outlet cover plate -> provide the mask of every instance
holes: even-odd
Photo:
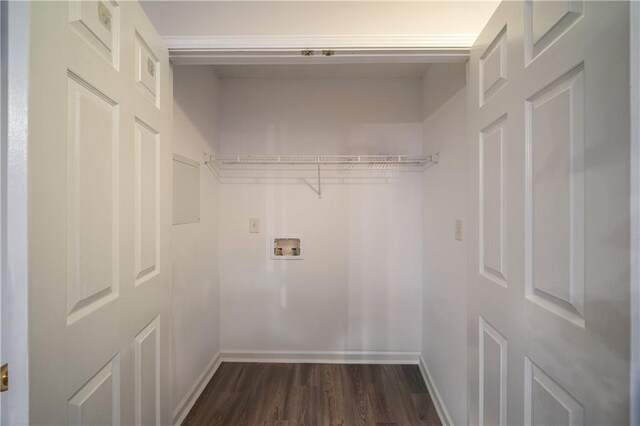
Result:
[[[249,232],[252,233],[260,233],[260,219],[258,218],[250,218],[249,221]]]

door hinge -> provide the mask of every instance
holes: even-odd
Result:
[[[6,363],[0,367],[0,392],[4,392],[8,390],[9,388],[9,370],[8,363]]]

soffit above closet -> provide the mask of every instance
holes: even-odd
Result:
[[[344,1],[329,2],[309,1],[206,1],[197,2],[146,1],[142,5],[168,47],[171,61],[177,65],[317,64],[415,63],[454,62],[465,62],[475,38],[495,9],[497,1],[452,2]]]
[[[160,35],[164,37],[185,36],[261,36],[314,35],[318,36],[347,35],[441,35],[479,34],[499,3],[499,0],[479,1],[287,1],[158,1],[143,0],[141,4]]]
[[[222,79],[351,79],[421,79],[430,64],[423,63],[415,64],[408,63],[394,64],[386,64],[326,64],[304,65],[217,65],[213,67],[218,77]]]

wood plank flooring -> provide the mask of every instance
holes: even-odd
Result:
[[[186,418],[183,425],[345,425],[442,425],[417,365],[300,364],[266,363],[222,363]]]

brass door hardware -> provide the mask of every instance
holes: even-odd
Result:
[[[331,49],[325,49],[321,51],[321,55],[328,57],[336,55],[336,51]],[[301,56],[309,57],[315,55],[315,51],[311,49],[304,49],[306,50],[301,50]]]
[[[155,65],[154,61],[150,58],[147,58],[147,71],[149,75],[153,77],[155,74]]]
[[[112,15],[111,13],[106,6],[102,2],[98,2],[98,18],[99,20],[108,31],[111,31],[112,19]]]
[[[0,392],[4,392],[8,390],[9,386],[9,377],[8,364],[6,363],[0,367]]]

